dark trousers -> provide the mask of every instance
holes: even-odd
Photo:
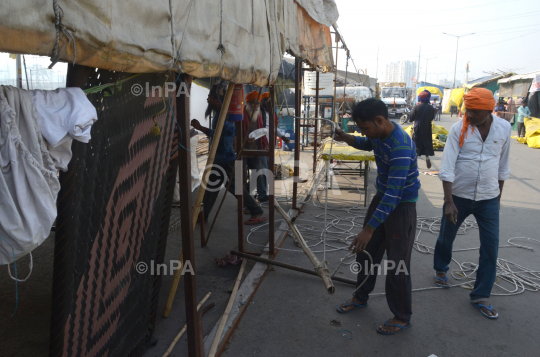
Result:
[[[228,162],[214,162],[213,167],[209,176],[208,184],[206,188],[203,200],[205,220],[207,220],[218,196],[223,184],[227,185],[236,161],[230,161]],[[251,215],[259,215],[263,213],[263,209],[258,205],[254,199],[249,193],[246,184],[242,185],[244,206],[248,208]],[[235,179],[234,177],[228,191],[235,195]],[[235,175],[242,175],[244,181],[248,174],[244,172],[235,172]]]
[[[259,200],[268,200],[268,182],[267,178],[266,173],[268,169],[268,158],[263,156],[256,156],[254,157],[246,157],[245,159],[248,169],[255,170],[257,189],[257,195]],[[251,191],[248,187],[248,191],[251,192]],[[251,179],[250,182],[251,185]]]
[[[448,221],[444,214],[445,206],[443,206],[443,216],[441,222],[440,232],[436,243],[434,257],[434,269],[438,272],[446,273],[449,269],[449,265],[452,258],[452,248],[458,229],[466,218],[471,214],[475,217],[479,227],[480,239],[480,252],[478,269],[476,273],[476,279],[474,287],[470,294],[470,298],[472,302],[476,302],[485,300],[489,297],[496,279],[496,275],[499,239],[499,206],[498,197],[489,200],[475,201],[468,199],[453,196],[453,201],[458,211],[457,224],[455,225]]]
[[[357,279],[358,286],[365,279],[367,270],[372,270],[366,282],[356,293],[356,298],[363,302],[368,302],[369,294],[373,291],[378,273],[386,273],[385,289],[388,306],[397,319],[409,323],[412,312],[412,287],[410,273],[410,262],[413,245],[415,238],[417,216],[416,209],[416,203],[400,203],[390,214],[385,222],[376,229],[366,247],[366,251],[372,256],[374,267],[369,267],[369,260],[364,253],[357,253],[356,261],[360,264],[361,270],[358,274]],[[370,205],[364,221],[364,227],[371,218],[382,198],[378,193],[373,199]],[[381,263],[385,250],[389,261]]]
[[[518,136],[520,137],[524,137],[525,135],[525,127],[524,123],[522,123],[518,122],[517,125]]]

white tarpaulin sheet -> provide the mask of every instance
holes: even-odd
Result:
[[[66,31],[58,31],[55,22],[54,0],[2,0],[0,11],[0,51],[51,56],[59,33],[58,57],[65,61],[72,61],[75,48],[77,64],[112,70],[136,73],[163,71],[173,68],[180,60],[184,71],[196,77],[219,77],[239,83],[249,83],[264,85],[274,81],[278,73],[283,53],[287,51],[325,70],[329,70],[332,65],[330,34],[327,26],[337,20],[338,14],[334,0],[198,0],[136,0],[124,1],[102,0],[57,0],[60,9],[55,14],[62,14],[61,22]],[[68,40],[71,35],[74,40],[74,44]]]

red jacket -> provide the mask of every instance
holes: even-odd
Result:
[[[250,121],[250,117],[248,114],[246,109],[244,109],[243,126],[243,134],[245,138],[247,132],[249,131]],[[268,150],[269,146],[269,143],[267,138],[266,135],[265,135],[258,139],[258,146],[259,146],[261,150]],[[257,129],[266,128],[266,124],[263,119],[261,113],[259,112],[257,119],[258,124]]]

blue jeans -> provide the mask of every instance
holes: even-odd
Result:
[[[453,196],[453,200],[458,212],[457,224],[455,225],[448,221],[444,214],[445,206],[443,206],[443,214],[439,236],[436,243],[434,258],[434,269],[438,272],[446,273],[449,269],[449,265],[452,257],[452,248],[458,229],[466,218],[471,214],[475,217],[479,227],[480,239],[480,250],[479,263],[474,288],[470,294],[470,298],[472,302],[476,302],[484,300],[490,297],[490,294],[496,279],[496,272],[499,241],[499,206],[498,197],[489,200],[475,201]]]

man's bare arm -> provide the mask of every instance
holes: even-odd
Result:
[[[500,208],[500,203],[503,190],[504,184],[505,181],[500,180],[498,181],[499,185],[500,192],[498,200],[499,200],[499,206]]]
[[[452,190],[452,182],[444,181],[443,182],[444,199],[445,205],[445,209],[444,213],[446,218],[453,224],[457,224],[458,211],[453,201]]]

